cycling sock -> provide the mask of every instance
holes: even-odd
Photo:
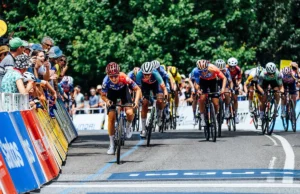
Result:
[[[109,136],[110,140],[110,146],[113,147],[114,147],[114,136]]]
[[[204,120],[204,113],[201,113],[201,119]]]
[[[249,99],[249,108],[252,108],[252,100]]]
[[[278,108],[278,104],[275,103],[275,110],[279,109]]]
[[[281,113],[285,112],[286,106],[285,105],[281,105]]]
[[[229,111],[229,105],[226,105],[225,108],[226,111]]]
[[[158,110],[158,116],[161,117],[162,117],[163,110]]]
[[[145,130],[146,120],[147,119],[142,118],[142,130]]]
[[[194,119],[196,116],[196,111],[193,111]]]
[[[126,125],[126,132],[129,130],[132,124],[132,122],[128,122],[127,120]]]

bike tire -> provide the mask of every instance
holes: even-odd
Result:
[[[223,118],[224,113],[223,112],[224,104],[222,103],[224,103],[221,97],[219,100],[219,107],[218,122],[218,137],[221,137],[222,128]]]
[[[251,102],[254,104],[252,105],[254,108],[253,116],[252,120],[253,118],[253,123],[257,131],[258,127],[258,121],[259,113],[258,106],[258,102]]]
[[[212,102],[210,105],[210,123],[209,127],[211,135],[211,138],[213,142],[216,142],[217,132],[217,125],[216,120],[214,106]]]
[[[274,102],[271,102],[269,111],[268,115],[269,121],[268,125],[269,123],[269,125],[267,129],[267,134],[270,135],[273,133],[274,128],[276,120],[276,118],[277,110],[275,110],[275,106]]]
[[[206,126],[204,128],[204,133],[206,141],[209,141],[210,137],[210,132],[208,118],[208,114],[206,109],[205,111],[205,118]]]
[[[151,146],[150,145],[151,136],[153,128],[153,126],[155,126],[153,122],[154,120],[154,116],[155,116],[154,114],[156,110],[154,109],[156,108],[152,108],[151,111],[150,117],[149,124],[147,127],[147,134],[148,132],[147,137],[147,147]]]
[[[290,100],[289,105],[290,108],[289,113],[290,111],[289,119],[291,122],[291,124],[293,132],[296,132],[296,128],[297,122],[296,116],[295,105],[293,100]]]
[[[120,164],[121,147],[122,145],[122,132],[123,122],[124,122],[122,118],[120,118],[118,129],[117,145],[116,152],[117,152],[116,154],[116,158],[117,164]]]

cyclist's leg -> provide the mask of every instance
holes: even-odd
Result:
[[[288,94],[284,95],[282,95],[281,98],[281,116],[284,117],[286,116],[286,102],[287,104],[286,99],[286,95],[290,95]],[[284,89],[285,90],[286,90],[289,84],[283,83]]]
[[[179,99],[178,88],[175,92],[175,98],[174,96],[175,102],[175,109],[176,115],[178,115],[178,111],[177,113],[179,103]]]
[[[142,127],[141,136],[144,137],[146,136],[146,123],[148,110],[150,95],[150,85],[145,83],[142,83],[142,89],[141,87],[143,97],[142,104],[141,117],[142,123]]]
[[[259,120],[259,125],[261,125],[263,117],[264,117],[265,105],[265,103],[267,99],[267,95],[261,95],[261,94],[258,90],[257,93],[258,91],[258,96],[260,103],[260,116],[258,122]],[[269,84],[269,82],[268,81],[264,81],[263,85],[261,87],[265,92],[267,91]]]
[[[212,99],[212,103],[213,101],[216,117],[219,112],[219,95],[215,94],[215,95]],[[214,93],[215,92],[219,92],[219,90],[217,86],[217,80],[216,79],[208,81],[210,82],[209,86],[210,90],[210,92]]]
[[[238,103],[237,99],[238,99],[239,90],[235,90],[235,94],[233,96],[234,106],[235,114],[235,118],[237,125],[239,123],[238,116],[237,118],[238,108]],[[234,83],[234,89],[239,86],[237,84],[236,81],[238,80],[235,80]]]
[[[128,108],[130,107],[126,108],[125,107],[126,115],[126,136],[127,138],[131,138],[132,134],[132,122],[134,118],[134,112],[133,108]],[[128,86],[124,86],[120,91],[121,99],[122,104],[126,104],[130,103],[130,104],[132,103],[132,99]]]
[[[166,85],[166,86],[168,93],[168,97],[167,102],[170,102],[168,103],[167,103],[166,108],[166,112],[167,110],[166,115],[166,119],[169,119],[170,115],[170,106],[171,92],[171,87],[169,82],[167,80]]]
[[[157,82],[154,84],[153,84],[155,87],[153,91],[153,93],[156,97],[157,98],[156,103],[157,108],[158,112],[158,118],[162,118],[163,110],[165,106],[165,103],[163,98],[164,98],[163,92],[161,88],[158,84]],[[158,126],[162,125],[161,124],[161,119],[158,119]]]
[[[253,112],[253,105],[252,101],[253,103],[254,89],[254,84],[253,80],[250,84],[249,89],[248,87],[249,95],[249,100],[248,98],[249,106],[249,110],[252,114]]]
[[[116,112],[116,107],[113,105],[112,106],[108,108],[108,132],[110,141],[110,145],[108,150],[107,153],[108,154],[114,154],[114,142],[115,130]],[[110,90],[108,90],[107,98],[113,102],[114,105],[115,104],[117,103],[118,91]]]
[[[279,88],[282,87],[278,85],[276,80],[272,80],[270,84],[272,89],[276,91],[279,91]],[[281,94],[277,92],[275,94],[275,110],[279,109],[278,108],[279,103]]]
[[[204,112],[205,114],[205,109],[206,95],[200,95],[199,100],[199,105],[201,120],[201,126],[206,126],[205,117]],[[207,92],[208,87],[209,89],[209,84],[207,80],[201,79],[200,80],[200,88],[201,86],[200,90],[202,90],[202,94],[206,94]]]

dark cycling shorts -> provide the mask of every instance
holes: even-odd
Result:
[[[107,98],[114,103],[113,104],[113,105],[108,108],[108,112],[112,110],[115,110],[116,108],[115,104],[117,104],[117,99],[120,99],[122,104],[131,103],[132,103],[132,100],[131,95],[129,91],[129,89],[127,85],[124,86],[124,87],[119,90],[116,90],[108,89]]]
[[[289,84],[283,83],[284,89],[286,92],[287,88],[288,88],[290,96],[291,95],[297,94],[296,93],[296,82]]]
[[[238,89],[236,90],[235,88],[240,86],[238,85],[237,84],[237,80],[233,80],[233,85],[234,93],[235,95],[239,95],[239,90]],[[244,88],[239,88],[242,89]]]
[[[217,87],[217,80],[215,79],[211,80],[207,80],[203,79],[200,78],[200,87],[202,91],[202,93],[207,94],[205,93],[209,93],[209,92],[212,93],[217,92],[219,91]],[[212,97],[214,98],[218,98],[219,96],[220,95],[216,94]],[[208,92],[208,88],[210,91]]]
[[[219,88],[217,89],[221,89],[223,84],[223,80],[217,80],[218,86]],[[229,88],[229,83],[227,80],[225,88]]]
[[[269,84],[271,87],[272,88],[279,87],[279,86],[276,80],[272,80],[268,81],[264,80],[262,86],[263,89],[268,89]]]
[[[164,93],[163,92],[161,88],[158,84],[158,82],[156,82],[152,84],[144,83],[143,81],[142,85],[142,89],[141,87],[142,93],[142,94],[144,97],[145,98],[148,100],[150,99],[150,91],[152,91],[153,95],[156,96],[156,94],[160,93]]]
[[[250,82],[250,86],[252,86],[256,87],[257,83],[258,82],[253,80]]]

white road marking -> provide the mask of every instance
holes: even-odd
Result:
[[[300,184],[294,184],[264,183],[232,183],[234,184],[226,183],[227,184],[222,183],[218,184],[219,183],[205,184],[187,184],[189,183],[181,184],[176,183],[174,184],[171,183],[167,184],[157,184],[153,183],[149,184],[148,183],[138,184],[134,183],[126,184],[117,184],[114,183],[110,184],[101,184],[97,185],[93,184],[84,184],[86,185],[78,184],[74,185],[70,184],[71,185],[56,184],[44,186],[44,188],[48,188],[46,187],[53,188],[215,188],[213,187],[222,188],[300,188]]]
[[[273,169],[274,167],[275,161],[277,158],[276,157],[272,157],[272,159],[270,161],[269,165],[269,169]],[[275,182],[275,177],[271,177],[271,176],[267,178],[267,182],[272,183],[270,182]]]
[[[144,176],[160,176],[162,174],[147,174]]]
[[[289,142],[284,138],[281,136],[273,134],[273,136],[277,138],[281,143],[285,152],[286,157],[285,160],[284,169],[289,169],[293,170],[295,165],[295,157],[293,149]],[[282,181],[282,183],[287,183],[285,184],[293,183],[293,177],[284,177]]]
[[[194,175],[199,175],[199,173],[184,173],[184,175],[189,175],[187,176]]]
[[[217,173],[215,172],[207,172],[206,175],[215,175]]]
[[[268,135],[265,135],[265,137],[269,138],[273,143],[274,145],[272,146],[278,146],[278,145],[275,139],[274,139]]]
[[[131,174],[128,176],[132,176],[135,177],[140,175],[138,174]]]
[[[175,176],[179,174],[177,173],[169,173],[165,174],[162,174],[162,176]]]
[[[254,174],[254,172],[244,172],[238,173],[228,172],[224,172],[221,174],[228,174],[226,175],[230,174],[234,175],[237,174],[235,175],[249,174]]]

